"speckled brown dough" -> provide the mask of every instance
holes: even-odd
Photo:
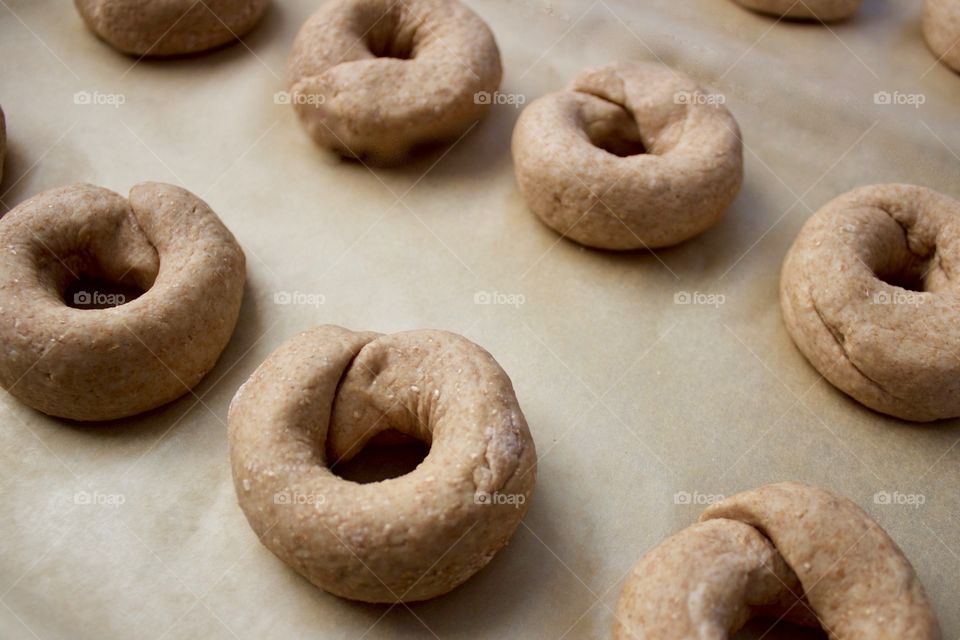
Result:
[[[923,15],[923,30],[927,43],[938,59],[955,71],[960,72],[960,0],[925,0]]]
[[[168,56],[195,53],[219,46],[241,37],[256,25],[269,4],[268,0],[75,0],[76,7],[88,27],[104,41],[124,53],[141,56]]]
[[[858,10],[862,0],[735,0],[741,5],[755,11],[783,18],[802,20],[818,20],[826,22],[840,20],[851,17]]]
[[[738,125],[717,96],[707,95],[691,80],[661,65],[642,63],[617,63],[580,72],[567,90],[546,95],[531,103],[522,113],[513,132],[512,149],[518,186],[529,208],[554,230],[586,246],[622,250],[670,246],[691,238],[718,222],[736,197],[742,183],[742,147]],[[626,154],[637,150],[641,143],[645,153]]]
[[[730,636],[755,614],[782,616],[800,625],[821,626],[832,640],[940,640],[941,633],[935,613],[909,561],[879,525],[851,501],[818,488],[785,481],[742,493],[707,508],[700,518],[701,522],[681,531],[644,556],[627,577],[617,607],[614,638],[656,640],[720,640]]]
[[[288,64],[292,102],[304,126],[316,142],[343,155],[379,165],[397,164],[418,146],[448,141],[464,134],[484,116],[501,81],[502,72],[498,48],[490,29],[476,14],[455,0],[331,0],[305,23],[296,38]]]
[[[489,353],[459,335],[438,331],[415,331],[388,335],[352,332],[336,326],[322,326],[298,335],[277,349],[236,393],[228,417],[231,462],[239,504],[264,546],[320,588],[342,597],[369,602],[418,601],[445,594],[482,568],[508,541],[526,511],[535,484],[536,450],[509,379]],[[391,428],[431,444],[430,453],[412,473],[375,483],[360,484],[339,478],[330,471],[327,461],[342,462],[357,454],[372,437]]]
[[[46,191],[20,204],[0,221],[0,380],[0,384],[19,400],[46,414],[80,420],[105,420],[136,414],[164,404],[186,393],[212,368],[232,334],[240,308],[245,278],[244,255],[234,238],[206,204],[188,191],[160,183],[143,183],[132,187],[129,200],[111,191],[90,185],[78,184]],[[137,287],[145,293],[125,304],[107,309],[80,309],[67,306],[63,297],[69,283],[79,277],[97,277]]]
[[[960,268],[960,202],[929,189],[907,185],[879,185],[856,189],[831,201],[807,221],[786,257],[781,275],[780,298],[785,325],[800,351],[832,384],[872,409],[908,420],[923,421],[960,416],[960,299],[958,285],[953,276]],[[922,291],[909,290],[892,283],[902,284]]]

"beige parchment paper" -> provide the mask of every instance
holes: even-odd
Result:
[[[591,251],[560,239],[525,210],[514,181],[508,142],[519,109],[502,103],[455,147],[396,169],[370,171],[317,150],[276,92],[284,90],[284,61],[297,28],[319,4],[316,0],[279,0],[246,41],[197,58],[136,62],[93,38],[67,0],[1,0],[0,5],[0,101],[7,114],[10,154],[1,192],[4,211],[41,190],[81,180],[125,192],[136,182],[153,179],[182,185],[206,199],[238,237],[248,256],[248,287],[236,333],[217,366],[191,395],[147,415],[102,425],[76,424],[39,415],[5,394],[0,403],[0,638],[609,638],[619,586],[630,566],[647,550],[696,519],[704,502],[773,481],[792,479],[822,485],[861,504],[908,554],[937,607],[946,638],[960,638],[960,454],[958,421],[916,426],[870,412],[830,387],[794,348],[781,321],[776,292],[781,260],[804,220],[829,199],[857,185],[895,181],[920,183],[960,198],[960,134],[956,122],[960,77],[937,63],[921,38],[919,1],[866,0],[857,19],[831,26],[779,22],[746,11],[728,0],[466,0],[495,31],[506,67],[502,91],[528,102],[565,85],[579,68],[616,59],[663,60],[723,96],[744,130],[746,173],[744,188],[723,223],[674,250],[620,254]],[[348,603],[317,590],[260,546],[236,504],[228,466],[225,421],[231,395],[269,352],[295,333],[322,322],[385,332],[430,326],[459,332],[489,349],[511,375],[540,452],[539,484],[527,517],[509,546],[463,587],[432,602],[390,608]],[[921,104],[888,104],[874,97],[879,93],[924,97]],[[739,637],[759,638],[770,626],[760,622]],[[776,629],[767,638],[819,636]],[[684,292],[707,304],[675,304]]]

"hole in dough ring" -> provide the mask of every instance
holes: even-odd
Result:
[[[614,639],[727,638],[755,615],[769,615],[807,626],[821,626],[831,638],[850,640],[940,640],[941,632],[935,613],[909,561],[881,527],[853,502],[821,489],[787,481],[738,494],[705,509],[700,522],[672,536],[644,556],[626,578],[617,607]]]
[[[50,415],[80,420],[107,420],[136,414],[172,401],[192,388],[214,365],[233,332],[242,299],[245,276],[244,255],[236,240],[204,202],[185,190],[167,184],[141,183],[131,188],[129,200],[109,190],[81,183],[46,191],[16,206],[0,222],[0,342],[5,346],[0,363],[0,384],[25,404]],[[122,305],[102,310],[67,307],[64,297],[68,284],[83,276],[92,276],[145,291],[142,295]]]
[[[701,233],[721,219],[741,188],[743,169],[739,127],[718,96],[706,95],[694,82],[662,65],[643,63],[616,63],[580,72],[567,90],[542,96],[524,109],[513,132],[512,150],[518,186],[529,208],[554,230],[582,244],[596,248],[622,250],[671,246]],[[621,151],[602,148],[614,141],[632,142],[646,152],[623,156]]]
[[[960,348],[960,290],[954,278],[960,266],[960,202],[929,189],[910,185],[878,185],[859,188],[832,200],[806,222],[786,257],[781,274],[780,299],[785,326],[801,352],[833,385],[874,410],[908,420],[925,421],[960,416],[960,363],[956,356]]]
[[[499,52],[491,30],[474,12],[455,0],[331,0],[306,21],[297,36],[288,62],[291,101],[303,125],[318,144],[348,157],[354,157],[379,166],[399,163],[417,147],[456,139],[475,125],[486,113],[499,86],[502,72]]]
[[[231,465],[240,506],[263,544],[284,562],[319,587],[338,596],[368,602],[419,601],[446,593],[478,571],[506,544],[526,511],[535,483],[537,453],[508,376],[487,352],[459,335],[438,331],[414,331],[389,335],[357,333],[335,326],[321,326],[292,338],[270,355],[235,395],[228,417]],[[427,456],[414,471],[399,477],[361,485],[338,477],[328,467],[353,457],[375,434],[392,429],[432,445]]]
[[[858,10],[862,0],[735,0],[741,5],[754,11],[782,18],[801,20],[814,20],[826,22],[843,20],[854,15]]]
[[[923,15],[923,29],[926,41],[939,60],[955,71],[960,72],[960,0],[925,0]]]
[[[217,47],[240,38],[255,26],[269,5],[269,0],[138,0],[74,0],[77,9],[89,29],[114,48],[124,53],[139,56],[170,56],[196,53]]]

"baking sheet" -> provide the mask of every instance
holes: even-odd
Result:
[[[312,145],[288,105],[274,103],[274,93],[283,89],[284,61],[297,28],[319,4],[314,0],[279,0],[245,42],[190,60],[138,61],[113,52],[86,31],[70,3],[51,0],[1,0],[0,5],[0,101],[7,114],[11,153],[1,191],[4,211],[41,190],[82,180],[124,192],[140,180],[179,183],[207,200],[239,239],[248,256],[248,285],[238,328],[219,364],[191,395],[147,415],[97,426],[50,419],[3,396],[0,462],[0,637],[6,638],[494,638],[608,638],[621,579],[643,552],[696,519],[705,500],[789,478],[819,484],[854,499],[885,528],[909,556],[937,607],[946,639],[960,636],[959,422],[913,425],[871,413],[832,388],[794,350],[781,321],[776,295],[780,261],[805,219],[823,203],[853,186],[888,181],[915,182],[958,197],[960,77],[934,61],[921,36],[918,1],[868,0],[856,20],[829,27],[776,21],[747,12],[728,0],[525,0],[467,0],[496,33],[506,69],[502,91],[528,101],[564,85],[581,67],[617,59],[663,60],[723,95],[744,131],[747,180],[726,220],[700,237],[672,250],[618,254],[590,251],[560,239],[525,210],[512,175],[508,140],[519,110],[504,103],[454,148],[397,169],[373,171],[334,159]],[[391,608],[345,602],[313,588],[259,545],[236,504],[227,461],[225,418],[232,393],[270,352],[292,334],[321,322],[387,332],[428,326],[460,332],[490,350],[512,377],[539,449],[539,483],[527,517],[508,548],[461,588],[432,602]],[[760,622],[740,637],[760,637],[769,627]],[[878,92],[917,98],[874,99]],[[775,630],[771,637],[813,637]],[[698,304],[675,304],[683,292]]]

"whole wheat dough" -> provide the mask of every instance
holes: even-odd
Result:
[[[742,147],[738,125],[719,96],[706,94],[693,81],[662,65],[646,63],[616,63],[580,72],[566,90],[542,96],[524,109],[513,132],[512,150],[518,186],[529,208],[554,230],[571,239],[591,247],[621,250],[662,247],[677,244],[706,230],[721,219],[739,191],[743,175]]]
[[[927,43],[938,59],[955,71],[960,72],[960,0],[925,0],[923,14],[923,30]]]
[[[158,183],[141,183],[131,188],[129,200],[104,188],[79,184],[48,190],[20,204],[0,221],[0,385],[25,404],[47,414],[78,420],[106,420],[137,414],[166,403],[188,392],[213,366],[229,340],[237,320],[245,281],[245,257],[236,240],[206,203],[182,188]],[[68,307],[64,297],[69,284],[82,277],[95,277],[135,287],[145,292],[127,303],[104,309]],[[73,295],[98,295],[96,291]]]
[[[800,351],[832,384],[874,410],[909,420],[924,421],[960,416],[960,290],[954,277],[960,258],[960,202],[929,189],[910,185],[878,185],[859,188],[832,200],[807,221],[787,255],[781,272],[780,299],[785,325]]]
[[[228,417],[231,465],[240,506],[263,544],[284,562],[319,587],[338,596],[369,602],[419,601],[444,594],[475,574],[507,543],[529,505],[537,474],[535,447],[509,379],[490,354],[459,335],[438,331],[413,331],[389,335],[358,333],[334,326],[322,326],[296,336],[277,349],[236,393]],[[430,452],[415,470],[403,476],[362,485],[336,476],[328,466],[351,459],[374,435],[392,429],[430,444]]]
[[[269,5],[269,0],[75,0],[75,5],[86,24],[96,35],[123,53],[140,56],[169,56],[195,53],[213,48],[240,38],[255,26]]]
[[[739,494],[706,508],[699,523],[681,531],[645,555],[627,577],[617,606],[614,636],[617,640],[721,640],[727,638],[755,615],[768,615],[808,626],[820,626],[834,640],[940,640],[941,633],[937,617],[910,563],[890,537],[866,513],[850,501],[819,488],[784,481]]]
[[[465,134],[486,114],[500,83],[502,73],[499,51],[490,29],[476,14],[456,0],[331,0],[309,19],[298,33],[289,59],[290,99],[307,131],[316,142],[343,155],[379,165],[397,164],[420,146],[446,142]]]

